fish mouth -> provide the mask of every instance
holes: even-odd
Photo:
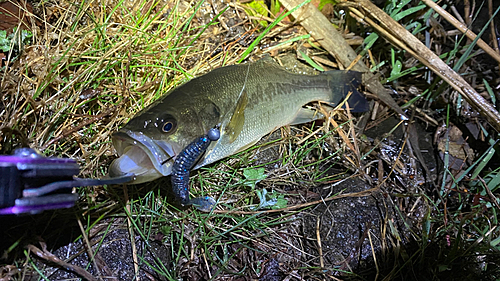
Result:
[[[140,132],[127,130],[114,133],[112,138],[114,146],[120,158],[115,159],[111,164],[108,172],[111,177],[120,176],[127,173],[132,173],[136,175],[133,183],[141,183],[151,181],[161,177],[170,175],[172,170],[173,160],[176,154],[172,146],[164,141],[160,140],[154,140]]]

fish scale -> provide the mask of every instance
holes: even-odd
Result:
[[[327,102],[331,94],[330,88],[326,88],[325,78],[320,75],[308,78],[304,83],[300,79],[295,79],[287,83],[272,83],[270,82],[258,84],[258,79],[247,81],[246,89],[249,94],[249,100],[248,105],[245,110],[245,118],[243,128],[240,137],[235,142],[231,143],[227,140],[227,136],[223,136],[220,141],[208,150],[207,155],[196,167],[200,167],[236,153],[254,144],[261,138],[277,128],[290,124],[302,106],[312,101],[322,100]],[[319,87],[313,83],[317,81],[319,85],[324,84],[324,87]],[[270,104],[276,105],[270,108],[264,105]],[[224,130],[227,124],[223,123],[221,130]]]

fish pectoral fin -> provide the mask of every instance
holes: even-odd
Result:
[[[247,93],[244,89],[238,100],[234,111],[231,117],[229,122],[225,128],[225,133],[229,138],[229,143],[233,143],[240,134],[243,128],[245,121],[245,114],[244,116],[245,109],[248,103],[248,98]]]
[[[294,119],[290,124],[293,125],[301,124],[310,122],[319,119],[324,118],[324,115],[315,110],[307,108],[301,108],[298,112]]]

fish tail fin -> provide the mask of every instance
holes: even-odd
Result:
[[[332,91],[331,101],[336,105],[342,102],[349,96],[347,102],[349,106],[351,112],[365,112],[369,110],[369,105],[363,94],[361,94],[358,90],[362,80],[362,73],[354,71],[344,71],[335,70],[323,72],[323,75],[327,75],[329,80]],[[342,108],[346,107],[345,103]]]

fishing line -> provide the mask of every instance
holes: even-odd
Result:
[[[170,156],[170,157],[161,163],[161,165],[164,165],[165,164],[174,158],[174,156]]]

